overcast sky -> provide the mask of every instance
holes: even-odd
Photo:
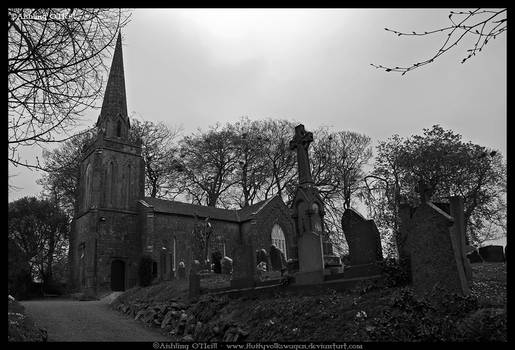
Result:
[[[497,149],[506,155],[506,35],[502,35],[488,44],[485,50],[465,63],[460,63],[470,45],[462,45],[428,65],[402,76],[372,68],[371,63],[396,66],[408,65],[430,57],[440,47],[443,37],[400,37],[385,31],[385,27],[406,31],[424,31],[447,25],[449,10],[310,9],[255,9],[241,10],[219,9],[138,9],[133,11],[132,20],[122,32],[128,111],[143,119],[183,127],[185,133],[219,122],[235,121],[245,115],[252,119],[283,118],[301,121],[309,131],[324,126],[363,133],[371,137],[374,144],[395,134],[407,137],[437,124],[461,134],[464,140]],[[11,183],[22,189],[9,192],[9,201],[28,195],[37,195],[41,189],[35,182],[41,176],[38,172],[10,167]],[[79,129],[92,125],[98,118],[99,110],[93,110],[86,114]],[[26,152],[27,158],[33,157],[34,153]]]

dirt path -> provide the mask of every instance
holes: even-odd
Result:
[[[106,301],[80,301],[63,299],[59,300],[34,300],[20,302],[25,308],[27,314],[33,318],[38,327],[45,328],[48,332],[48,341],[171,341],[155,329],[147,328],[141,323],[111,309]]]

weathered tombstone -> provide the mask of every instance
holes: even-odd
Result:
[[[466,256],[470,263],[482,263],[483,261],[483,259],[479,253],[475,248],[474,250],[467,254],[467,256]]]
[[[200,294],[200,277],[199,272],[201,268],[201,264],[198,260],[194,260],[191,267],[189,277],[189,298],[192,299],[197,299]]]
[[[410,253],[412,281],[415,292],[419,295],[431,293],[434,287],[438,287],[457,294],[466,295],[470,293],[460,252],[459,241],[451,229],[454,223],[453,218],[429,201],[425,201],[413,212],[410,234],[408,241]]]
[[[256,262],[255,251],[251,244],[244,243],[236,244],[234,251],[233,268],[231,283],[231,288],[249,288],[255,286],[257,277],[255,260]]]
[[[283,262],[284,258],[284,256],[282,253],[276,246],[272,244],[270,248],[270,257],[272,269],[272,271],[279,271],[283,272],[286,268]]]
[[[261,249],[256,251],[256,256],[257,262],[256,260],[256,265],[259,265],[259,263],[263,262],[267,265],[266,266],[267,271],[271,271],[272,267],[271,264],[270,256],[265,249]]]
[[[406,203],[402,203],[399,207],[399,228],[398,226],[399,233],[396,238],[397,251],[399,259],[399,263],[401,268],[408,277],[410,283],[411,281],[411,264],[410,253],[408,243],[408,238],[412,229],[412,221],[411,219],[415,209]]]
[[[480,247],[478,251],[481,256],[485,262],[504,262],[505,260],[504,252],[503,251],[503,247],[499,245],[487,245],[489,246]]]
[[[330,274],[335,274],[342,273],[343,271],[343,264],[340,257],[336,255],[324,255],[324,257],[325,269],[329,271]]]
[[[373,220],[367,220],[355,210],[348,208],[350,209],[346,209],[342,217],[342,226],[349,249],[350,259],[351,265],[357,265],[374,263],[383,260],[380,236],[379,232]]]
[[[233,267],[233,263],[232,259],[226,256],[222,258],[221,263],[221,270],[222,274],[231,274],[232,272]]]
[[[178,265],[177,274],[178,274],[178,278],[184,280],[182,279],[186,279],[186,272],[185,263],[182,261],[180,261]]]
[[[211,254],[211,260],[213,264],[213,272],[219,274],[221,273],[221,265],[222,253],[218,251],[216,251]]]
[[[289,274],[292,274],[298,271],[299,269],[299,264],[297,259],[288,259],[287,262],[287,270]]]
[[[472,269],[470,265],[470,261],[466,257],[465,227],[464,214],[464,205],[462,197],[451,197],[449,205],[449,212],[454,221],[451,231],[454,234],[457,241],[458,249],[457,253],[462,261],[466,277],[468,282],[471,283],[472,279]]]
[[[323,223],[324,209],[322,200],[312,180],[308,154],[309,145],[313,140],[313,134],[304,130],[304,125],[298,125],[295,129],[295,135],[290,144],[290,150],[297,150],[297,155],[298,175],[299,181],[294,199],[292,203],[292,207],[293,211],[292,216],[295,222],[295,226],[298,239],[297,244],[299,267],[299,271],[295,276],[295,284],[314,284],[324,282],[324,268],[322,238],[323,236]]]

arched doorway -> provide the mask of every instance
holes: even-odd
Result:
[[[111,290],[114,291],[124,291],[125,289],[125,262],[122,260],[113,260],[111,264]]]
[[[282,229],[281,228],[278,224],[275,224],[272,229],[271,236],[273,246],[274,244],[284,255],[285,259],[287,259],[287,255],[286,244],[285,236]]]

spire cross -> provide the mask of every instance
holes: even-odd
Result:
[[[305,126],[301,124],[295,127],[295,134],[293,138],[290,142],[290,150],[297,150],[297,159],[299,179],[299,185],[306,183],[313,183],[310,167],[308,152],[309,145],[313,140],[313,136],[312,132],[307,132],[304,127]]]

